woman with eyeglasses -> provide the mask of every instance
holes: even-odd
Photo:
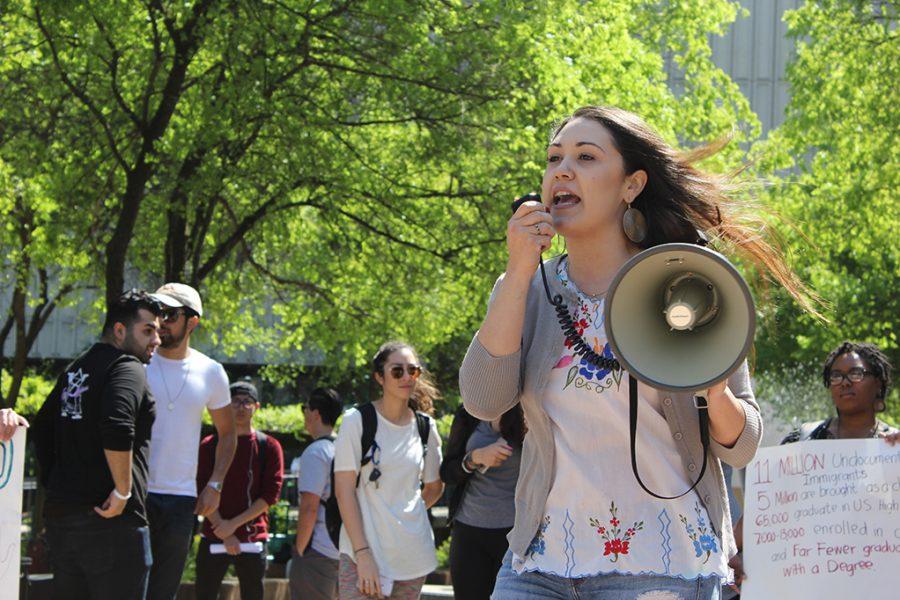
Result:
[[[875,344],[866,343],[844,342],[830,353],[825,361],[823,369],[823,383],[830,392],[837,415],[818,422],[806,423],[788,435],[781,443],[789,443],[806,440],[884,438],[896,433],[896,429],[879,420],[875,415],[887,409],[885,403],[891,383],[892,364]]]
[[[335,490],[343,523],[340,536],[339,596],[342,600],[381,597],[396,599],[418,598],[426,576],[437,567],[433,534],[426,510],[439,499],[443,491],[439,470],[441,462],[441,443],[434,419],[429,417],[439,393],[411,345],[401,342],[390,342],[381,346],[372,361],[372,377],[378,388],[378,399],[345,412],[335,446]]]
[[[829,440],[883,438],[892,446],[900,441],[900,431],[878,419],[875,414],[886,409],[886,400],[891,384],[892,366],[885,354],[874,344],[845,341],[829,353],[824,364],[822,374],[824,385],[830,392],[837,415],[824,420],[805,423],[787,435],[780,443],[785,444],[811,440]],[[737,586],[744,578],[742,559],[740,552],[728,564],[734,569]],[[738,549],[742,551],[742,518],[735,526]]]

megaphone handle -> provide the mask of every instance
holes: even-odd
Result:
[[[675,496],[661,496],[650,490],[643,482],[638,471],[636,455],[636,439],[638,415],[638,397],[637,380],[629,373],[630,434],[630,446],[632,469],[638,483],[647,493],[659,499],[670,500],[682,497],[693,491],[702,479],[707,469],[709,445],[709,423],[707,401],[705,397],[697,397],[697,403],[701,441],[703,448],[703,458],[699,475],[690,488],[683,493]]]

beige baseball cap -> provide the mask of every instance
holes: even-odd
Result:
[[[167,307],[184,307],[196,312],[199,316],[203,316],[202,303],[199,294],[194,288],[182,283],[171,282],[165,284],[158,289],[152,296]]]

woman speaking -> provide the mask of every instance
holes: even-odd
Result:
[[[515,501],[515,521],[492,597],[496,599],[593,597],[631,599],[650,592],[653,598],[718,598],[722,581],[729,576],[727,560],[735,551],[720,460],[739,468],[754,457],[763,427],[750,386],[746,363],[728,378],[707,389],[709,442],[708,468],[695,488],[683,496],[665,499],[645,493],[628,467],[629,413],[628,374],[585,356],[576,340],[563,334],[536,267],[555,234],[565,237],[567,254],[546,263],[549,292],[566,300],[579,340],[600,357],[613,359],[602,323],[606,290],[623,263],[642,250],[665,242],[697,242],[702,234],[736,250],[768,272],[808,308],[801,285],[762,236],[759,222],[729,199],[722,179],[694,169],[690,163],[716,151],[710,146],[681,157],[636,115],[616,108],[585,107],[557,126],[550,139],[540,202],[526,202],[517,208],[507,227],[508,263],[493,292],[485,320],[469,347],[460,372],[460,390],[467,410],[480,420],[491,421],[521,402],[527,424]],[[663,494],[688,490],[701,469],[703,453],[692,394],[662,392],[640,384],[637,453],[644,485]]]

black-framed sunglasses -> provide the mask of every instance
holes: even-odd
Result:
[[[852,383],[856,383],[860,382],[868,375],[874,375],[874,372],[861,368],[852,368],[846,373],[835,370],[830,371],[829,376],[830,384],[833,386],[841,384],[845,378]]]
[[[176,323],[182,314],[189,318],[194,315],[194,313],[184,308],[168,308],[161,311],[160,318],[161,322],[170,323]]]
[[[404,374],[404,370],[411,378],[416,379],[422,374],[422,367],[414,364],[407,364],[404,369],[404,365],[394,365],[389,368],[389,372],[394,379],[401,379]]]
[[[231,404],[234,406],[240,406],[244,408],[249,408],[255,406],[256,402],[251,398],[245,398],[241,399],[232,399]]]

